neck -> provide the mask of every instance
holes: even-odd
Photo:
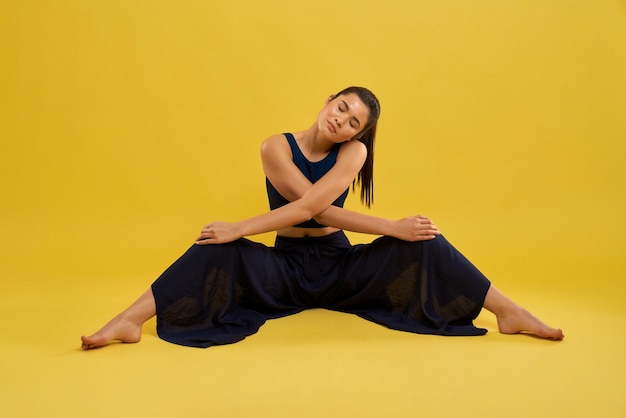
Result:
[[[293,134],[297,141],[301,149],[305,150],[311,157],[317,157],[327,155],[335,144],[335,143],[324,137],[319,130],[317,124],[313,124],[309,129],[303,131],[297,132]]]

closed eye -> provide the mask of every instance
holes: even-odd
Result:
[[[350,122],[350,126],[355,129],[356,129],[360,128],[361,124],[358,118],[354,117],[353,117]],[[343,100],[339,103],[338,108],[340,112],[345,112],[349,110],[349,105]]]

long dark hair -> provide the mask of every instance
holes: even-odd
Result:
[[[369,109],[369,116],[365,126],[357,138],[361,142],[367,147],[367,156],[362,168],[353,182],[352,186],[353,192],[356,184],[360,186],[360,196],[361,202],[369,208],[373,202],[374,198],[373,174],[374,152],[374,145],[376,134],[377,123],[380,115],[380,105],[378,100],[374,94],[368,89],[363,87],[351,86],[339,92],[335,96],[355,93],[360,99]]]

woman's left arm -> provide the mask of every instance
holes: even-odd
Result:
[[[241,237],[279,230],[311,219],[325,210],[350,185],[362,166],[366,156],[366,151],[364,145],[356,142],[352,144],[345,144],[342,148],[347,145],[346,150],[339,155],[335,164],[324,176],[310,187],[297,199],[284,206],[251,218],[238,222],[214,222],[204,227],[196,241],[197,244],[215,244],[233,241]],[[288,156],[279,156],[278,161],[293,165]]]

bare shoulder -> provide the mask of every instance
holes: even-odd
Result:
[[[291,150],[286,139],[284,135],[280,134],[275,134],[265,139],[262,143],[260,149],[262,161],[266,161],[278,158],[280,159],[285,158],[291,158]]]
[[[272,149],[286,145],[287,143],[285,136],[281,134],[275,134],[270,136],[264,140],[263,141],[261,145],[261,149],[262,153],[265,149]]]
[[[283,134],[276,134],[267,138],[262,142],[261,147],[261,151],[262,155],[269,153],[273,153],[282,150],[286,149],[288,144]]]
[[[348,156],[350,158],[356,158],[361,159],[364,161],[367,156],[367,147],[361,142],[357,140],[352,140],[342,144],[339,153],[340,157],[344,156]]]

